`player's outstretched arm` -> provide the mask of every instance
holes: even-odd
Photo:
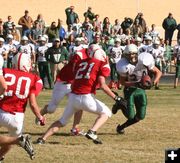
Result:
[[[155,75],[154,84],[157,84],[159,81],[162,75],[162,73],[155,65],[154,68],[149,71],[152,71]]]
[[[2,95],[5,91],[7,88],[7,87],[4,77],[0,75],[0,95]]]
[[[35,94],[34,93],[30,94],[29,101],[29,102],[31,109],[36,117],[37,117],[40,123],[40,125],[43,125],[41,126],[45,125],[45,117],[41,115],[40,110],[37,103]]]
[[[116,96],[107,85],[105,79],[105,77],[104,76],[100,76],[99,79],[100,88],[109,96],[114,99],[115,99]]]

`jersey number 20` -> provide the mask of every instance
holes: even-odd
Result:
[[[11,89],[6,90],[5,95],[6,96],[13,96],[13,91],[14,91],[15,94],[18,98],[23,99],[27,98],[29,93],[30,83],[31,85],[31,79],[27,77],[23,77],[23,76],[19,78],[18,79],[17,84],[15,90],[10,90]],[[10,78],[10,81],[6,81],[6,83],[8,86],[12,86],[14,83],[15,85],[16,77],[14,74],[5,74],[4,78],[5,77],[6,78]],[[22,87],[22,83],[23,81],[24,89],[23,94],[21,94]]]

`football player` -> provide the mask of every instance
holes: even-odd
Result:
[[[136,123],[145,118],[147,102],[147,99],[145,91],[143,87],[140,86],[145,83],[141,83],[141,81],[142,77],[150,71],[155,75],[154,84],[157,84],[162,74],[160,70],[155,66],[154,59],[151,54],[150,54],[146,52],[140,53],[138,57],[138,49],[136,45],[132,44],[125,46],[124,55],[126,56],[120,60],[117,64],[117,70],[120,75],[121,83],[124,87],[124,96],[128,103],[127,105],[127,109],[125,110],[121,109],[124,115],[127,119],[127,121],[121,125],[119,124],[116,129],[119,134],[125,133],[124,132],[124,128],[125,128]],[[136,110],[135,112],[134,107],[134,105]]]
[[[68,95],[71,91],[71,84],[74,78],[73,71],[74,68],[76,63],[81,60],[87,58],[86,49],[80,49],[82,50],[78,50],[70,59],[69,63],[64,66],[58,74],[56,78],[56,80],[52,94],[51,100],[50,100],[49,104],[44,106],[45,107],[41,110],[41,114],[43,115],[47,114],[51,114],[55,112],[59,103],[61,102],[64,97]],[[71,130],[71,134],[74,135],[78,135],[79,133],[79,129],[77,125],[79,124],[82,115],[82,111],[80,111],[76,113],[75,114],[73,126]]]
[[[103,91],[113,99],[116,100],[118,99],[116,95],[112,92],[105,82],[105,78],[110,75],[110,69],[105,52],[96,44],[93,44],[89,47],[88,52],[88,58],[82,60],[77,63],[75,67],[75,73],[74,80],[72,86],[72,91],[69,95],[69,98],[68,103],[63,114],[61,118],[53,123],[43,135],[41,138],[38,138],[37,143],[42,144],[46,141],[48,137],[52,135],[56,132],[62,127],[65,126],[74,113],[80,110],[86,111],[97,114],[98,116],[90,130],[86,133],[86,137],[89,139],[93,140],[94,143],[102,143],[97,137],[96,131],[107,121],[108,117],[111,117],[111,112],[109,108],[102,102],[96,99],[94,95],[95,95],[96,89],[98,82]]]
[[[38,118],[41,123],[41,125],[45,125],[45,121],[44,117],[40,114],[39,108],[36,101],[36,97],[39,93],[41,91],[42,85],[42,80],[36,75],[29,73],[31,69],[31,61],[29,57],[27,57],[27,54],[23,53],[17,53],[13,59],[13,68],[15,69],[9,69],[7,68],[3,69],[3,73],[7,86],[7,88],[5,88],[4,96],[0,101],[0,127],[4,127],[8,129],[10,136],[14,137],[18,137],[22,136],[23,124],[24,118],[24,114],[28,100],[31,108],[36,117]],[[31,158],[34,156],[34,152],[30,145],[29,142],[29,137],[24,137],[27,141],[23,142],[26,144],[26,149]],[[6,144],[1,146],[0,154],[0,158],[3,156],[10,150],[11,146],[10,144]],[[28,143],[30,146],[27,147]]]

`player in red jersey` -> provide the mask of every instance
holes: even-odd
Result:
[[[87,58],[86,49],[82,49],[77,51],[76,52],[70,59],[69,63],[63,67],[57,76],[56,81],[52,94],[51,100],[48,105],[45,105],[41,112],[42,115],[49,114],[47,113],[51,114],[55,112],[59,103],[61,102],[65,95],[66,97],[71,91],[71,84],[74,78],[73,71],[76,63],[83,59]],[[71,132],[73,135],[77,135],[79,134],[79,130],[77,125],[79,124],[82,115],[82,111],[78,111],[80,112],[75,113],[73,126],[71,130]]]
[[[20,137],[22,135],[24,116],[24,114],[28,100],[32,110],[36,117],[38,117],[41,123],[41,125],[44,125],[45,121],[44,117],[40,114],[39,108],[36,101],[36,96],[38,95],[42,88],[42,82],[40,78],[36,75],[29,73],[29,72],[31,68],[31,62],[29,58],[23,53],[17,53],[13,59],[13,68],[15,69],[6,69],[8,68],[3,69],[3,73],[5,81],[6,81],[7,87],[4,93],[4,97],[0,100],[0,127],[5,127],[9,130],[10,136],[16,137]],[[3,141],[2,144],[0,151],[0,158],[3,156],[10,150],[11,146],[10,144],[3,145]],[[26,141],[23,143],[27,151],[31,158],[33,158],[34,154],[33,148],[31,148],[31,144],[30,144]],[[29,140],[29,137],[25,137],[22,139],[26,139]],[[28,146],[27,147],[27,142],[30,145]],[[32,149],[28,149],[27,150],[28,147]]]
[[[40,138],[38,138],[37,143],[41,144],[45,143],[45,140],[59,130],[59,128],[65,126],[74,113],[80,110],[86,111],[97,114],[98,116],[90,130],[85,134],[88,139],[92,139],[94,143],[103,143],[97,138],[96,131],[107,121],[108,117],[111,117],[111,112],[107,106],[102,102],[96,99],[94,95],[95,95],[96,87],[99,82],[100,87],[107,95],[116,100],[116,95],[110,90],[105,81],[105,79],[110,73],[110,68],[108,63],[107,60],[105,52],[98,46],[99,45],[94,44],[89,47],[88,52],[89,57],[85,59],[80,61],[76,64],[75,71],[75,75],[71,93],[69,94],[69,98],[68,103],[63,114],[61,118],[53,123],[48,129],[44,135]]]

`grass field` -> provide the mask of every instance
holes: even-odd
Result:
[[[6,155],[5,163],[23,163],[27,162],[42,163],[111,163],[130,163],[128,162],[137,163],[157,163],[164,162],[164,157],[165,149],[170,147],[175,148],[180,147],[180,143],[179,139],[180,133],[180,107],[179,109],[180,101],[180,88],[175,89],[171,86],[165,85],[161,85],[161,90],[151,90],[147,91],[148,99],[148,105],[146,118],[141,122],[133,126],[126,129],[125,135],[117,135],[115,129],[118,123],[122,123],[126,120],[123,116],[121,112],[119,112],[110,119],[107,122],[98,132],[99,138],[103,140],[103,145],[96,145],[91,141],[82,136],[75,136],[77,137],[70,136],[69,132],[72,124],[72,119],[66,127],[62,129],[56,134],[48,139],[46,145],[39,145],[33,144],[36,151],[36,156],[35,160],[31,161],[22,149],[16,146]],[[32,134],[32,140],[35,141],[47,128],[53,121],[59,118],[66,103],[66,98],[59,106],[59,108],[55,114],[49,115],[47,117],[47,123],[45,127],[36,126],[34,123],[34,116],[28,108],[27,110],[25,120],[25,132]],[[88,113],[84,113],[80,127],[86,131],[93,123],[96,115]],[[43,91],[38,98],[39,105],[42,106],[48,102],[52,91]],[[102,91],[97,91],[97,98],[103,101],[111,108],[113,101],[106,96]],[[7,134],[6,131],[1,129],[1,134]],[[117,91],[121,94],[123,91]]]

